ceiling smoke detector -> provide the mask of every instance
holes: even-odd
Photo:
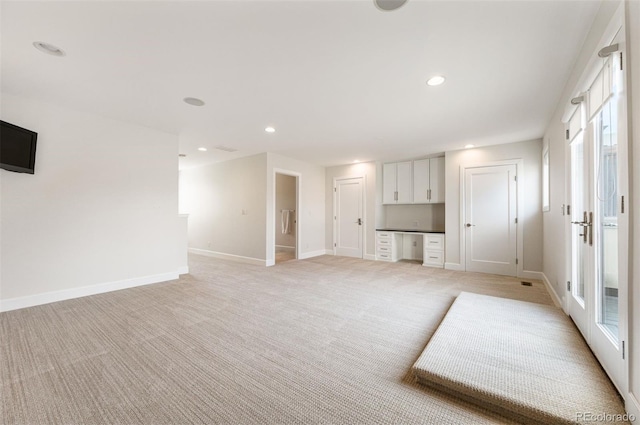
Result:
[[[222,146],[215,146],[214,148],[221,151],[228,152],[235,152],[238,150],[233,148]]]
[[[61,56],[65,56],[65,52],[61,49],[56,46],[53,45],[45,42],[38,41],[34,42],[33,41],[33,46],[40,51],[51,55],[61,57]]]
[[[186,103],[193,106],[198,106],[198,107],[206,105],[204,104],[206,103],[202,100],[197,98],[190,97],[186,97],[182,100]]]
[[[377,8],[384,11],[390,11],[395,10],[399,8],[405,4],[407,0],[374,0],[374,2]]]

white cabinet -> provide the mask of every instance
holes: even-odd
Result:
[[[404,161],[406,162],[391,163],[383,164],[383,204],[408,204],[412,203],[412,161]]]
[[[399,251],[401,247],[398,243],[398,236],[395,232],[381,231],[376,231],[376,260],[381,261],[388,261],[393,262],[398,261],[400,255]]]
[[[444,203],[444,186],[445,178],[444,174],[445,164],[445,157],[437,157],[418,160],[413,161],[413,203],[418,203],[422,204],[431,203]]]
[[[445,157],[436,157],[417,160],[383,164],[383,204],[417,204],[444,203]]]
[[[426,266],[444,268],[444,234],[429,233],[431,234],[425,234],[423,245],[424,252],[423,259],[423,265]]]

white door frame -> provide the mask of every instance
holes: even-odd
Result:
[[[521,218],[524,210],[523,183],[524,176],[522,159],[513,159],[509,160],[492,161],[479,163],[471,163],[460,165],[460,200],[459,223],[460,233],[459,238],[460,260],[460,264],[466,271],[466,233],[464,229],[465,220],[466,202],[465,174],[467,169],[506,165],[515,165],[517,178],[516,185],[516,215],[519,219],[517,224],[516,233],[516,255],[518,259],[517,270],[517,277],[539,279],[539,272],[533,272],[524,270],[524,263],[523,230],[524,224]]]
[[[333,177],[333,214],[334,218],[332,219],[333,227],[333,243],[332,252],[334,256],[336,255],[337,235],[336,216],[337,218],[337,199],[336,201],[337,193],[337,181],[361,178],[363,183],[362,188],[362,201],[363,229],[362,234],[363,258],[366,258],[366,245],[367,239],[366,232],[368,220],[367,222],[366,204],[367,206],[366,197],[366,190],[367,184],[366,175],[351,175],[349,176]]]
[[[296,187],[295,191],[296,195],[296,211],[294,217],[295,230],[296,234],[295,259],[299,259],[299,255],[301,243],[301,224],[300,195],[301,180],[302,176],[301,173],[289,170],[274,168],[272,177],[273,191],[272,204],[274,213],[272,222],[270,225],[273,230],[273,242],[268,248],[270,254],[271,261],[267,261],[267,266],[271,266],[275,264],[275,237],[277,229],[276,222],[277,213],[276,208],[276,175],[279,174],[295,177],[296,179]]]

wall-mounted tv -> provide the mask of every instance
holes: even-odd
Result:
[[[0,120],[0,168],[11,171],[25,173],[34,174],[36,151],[37,133]]]

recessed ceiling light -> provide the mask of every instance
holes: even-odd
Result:
[[[395,10],[399,8],[405,4],[407,0],[374,0],[375,5],[380,9],[386,11],[390,11]]]
[[[207,150],[208,149],[204,147],[200,147],[199,146],[198,151],[206,152]]]
[[[265,132],[272,133],[276,132],[275,131],[275,128],[270,126],[265,128]]]
[[[182,100],[186,103],[193,106],[204,106],[205,104],[206,103],[202,100],[197,98],[190,97],[186,97]]]
[[[435,86],[440,85],[445,82],[445,77],[441,76],[438,75],[438,76],[431,77],[427,82],[428,85],[431,86]]]
[[[56,46],[53,45],[45,42],[38,41],[33,43],[33,46],[40,51],[54,56],[65,56],[65,52],[61,49]]]
[[[475,147],[475,145],[473,144],[468,144],[464,146],[466,150],[467,149],[470,149]]]

